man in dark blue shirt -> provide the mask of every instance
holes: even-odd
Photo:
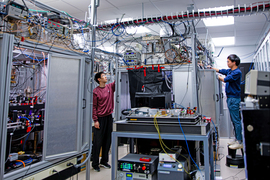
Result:
[[[242,131],[241,120],[239,111],[239,107],[241,99],[240,95],[241,93],[240,85],[241,81],[242,74],[239,68],[238,67],[240,63],[240,59],[237,55],[233,54],[232,54],[227,57],[227,64],[230,69],[222,69],[212,68],[215,69],[217,73],[218,72],[226,76],[225,78],[221,76],[217,77],[220,78],[218,79],[226,83],[225,92],[226,92],[228,109],[229,109],[231,120],[233,124],[235,133],[236,141],[229,143],[229,148],[234,149],[236,149],[243,148],[242,139]]]

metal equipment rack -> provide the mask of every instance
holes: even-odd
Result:
[[[205,178],[206,180],[210,179],[213,180],[214,178],[214,174],[213,155],[213,139],[211,130],[205,135],[194,135],[192,134],[184,136],[183,134],[175,133],[161,133],[161,137],[162,139],[171,140],[178,140],[197,141],[203,141],[204,158],[205,172]],[[118,158],[118,139],[119,137],[140,138],[155,139],[159,139],[159,135],[157,133],[147,132],[139,132],[133,133],[135,132],[121,131],[116,131],[112,133],[112,165],[111,178],[112,180],[116,179],[117,164]]]
[[[0,97],[1,106],[0,110],[1,114],[0,133],[1,154],[0,159],[0,179],[10,180],[13,179],[28,179],[40,177],[47,177],[55,175],[53,174],[52,169],[63,165],[64,168],[58,169],[60,174],[62,170],[72,168],[66,165],[68,163],[72,163],[73,172],[77,172],[78,167],[77,158],[82,156],[83,153],[87,153],[91,146],[91,125],[89,120],[90,118],[90,93],[87,89],[93,87],[90,85],[86,85],[91,72],[91,62],[90,57],[86,54],[78,52],[77,54],[69,50],[54,46],[51,44],[42,44],[26,40],[19,44],[24,48],[43,52],[49,52],[48,56],[48,73],[47,78],[49,83],[47,85],[46,91],[49,95],[46,99],[46,105],[42,104],[37,104],[33,106],[25,105],[24,107],[20,106],[9,106],[8,99],[10,91],[10,75],[13,54],[13,46],[17,46],[16,38],[12,35],[3,33],[5,34],[0,34],[0,44],[4,44],[7,46],[1,46],[1,58],[0,62],[2,71],[0,81],[1,96]],[[9,109],[45,108],[46,117],[44,127],[44,137],[42,155],[42,159],[38,162],[32,164],[24,168],[15,169],[7,173],[4,170],[6,158],[7,133],[11,131],[7,127],[7,121],[3,121],[7,119]],[[68,90],[68,92],[61,94],[75,93],[69,88],[65,88],[62,83],[58,83],[54,81],[56,76],[61,77],[62,82],[67,82],[66,77],[70,77],[70,72],[66,70],[60,72],[58,67],[62,67],[64,63],[66,69],[72,69],[76,80],[69,86],[74,86],[77,94],[72,98],[76,105],[72,108],[73,110],[74,117],[68,116],[67,113],[62,113],[60,118],[58,113],[59,111],[64,111],[66,107],[64,101],[67,98],[58,96],[58,103],[64,103],[58,107],[58,110],[55,115],[53,112],[56,108],[53,101],[57,95],[55,92]],[[63,130],[65,134],[69,134],[71,138],[67,138],[65,143],[58,143],[64,141],[65,141],[66,136],[62,136],[53,128],[57,128]],[[43,129],[43,126],[38,126],[34,129],[38,131]],[[14,131],[14,135],[20,133],[19,129],[18,131]],[[55,145],[62,148],[51,148]],[[62,117],[66,121],[62,124]],[[53,122],[53,126],[50,126],[49,122]],[[67,126],[71,128],[64,128],[60,126]],[[70,146],[71,140],[74,146]],[[70,132],[74,132],[71,136]],[[86,103],[83,105],[83,100]],[[77,69],[75,68],[74,64],[76,65]]]

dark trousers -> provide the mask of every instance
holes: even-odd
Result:
[[[99,164],[99,157],[101,146],[102,148],[102,158],[100,162],[101,164],[105,164],[108,163],[109,158],[107,157],[110,155],[108,155],[111,143],[111,138],[112,128],[113,122],[112,115],[107,115],[109,116],[102,117],[98,117],[99,125],[100,125],[100,129],[98,129],[94,128],[93,146],[93,150],[92,154],[93,156],[92,167],[97,167]]]

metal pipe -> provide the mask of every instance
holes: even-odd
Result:
[[[198,95],[198,91],[199,87],[198,89],[197,74],[197,66],[196,49],[197,49],[196,44],[197,44],[196,39],[196,33],[193,21],[192,22],[192,26],[194,27],[193,30],[191,39],[192,41],[192,65],[193,71],[192,80],[193,84],[192,85],[193,89],[192,87],[193,95],[193,106],[197,107],[198,114],[200,111],[198,104],[199,105]]]
[[[142,3],[142,17],[144,17],[144,3]]]
[[[90,100],[89,98],[90,106],[90,125],[89,129],[90,131],[89,146],[89,150],[88,155],[84,162],[83,162],[74,166],[77,168],[81,166],[87,162],[88,166],[86,173],[86,180],[89,180],[90,178],[90,161],[92,146],[92,137],[91,139],[92,133],[92,114],[93,100],[93,96],[94,72],[94,63],[95,57],[96,39],[96,35],[97,17],[97,7],[99,3],[97,2],[100,0],[92,0],[91,2],[91,6],[87,6],[89,7],[89,13],[91,7],[91,14],[90,23],[92,26],[92,32],[91,36],[92,38],[91,57],[91,73],[90,78],[91,76],[90,91]]]
[[[115,63],[116,67],[115,80],[115,98],[116,96],[115,100],[116,104],[115,109],[115,120],[120,120],[120,113],[119,113],[121,110],[119,99],[120,95],[119,93],[120,87],[119,70],[119,61],[117,57]],[[115,45],[115,50],[117,54],[118,54],[119,47],[118,49],[119,43],[117,43]],[[118,41],[118,36],[116,39],[116,42]]]
[[[161,10],[150,0],[149,0],[154,7],[162,14]]]

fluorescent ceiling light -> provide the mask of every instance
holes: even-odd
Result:
[[[132,18],[124,18],[117,20],[120,21],[121,19],[121,22],[130,21],[134,19]],[[105,23],[110,24],[116,23],[116,19],[112,19],[114,20],[109,20],[105,21]]]
[[[205,24],[205,26],[209,27],[210,26],[221,26],[230,25],[234,24],[234,18],[235,17],[231,16],[226,17],[228,16],[224,17],[215,17],[203,19],[203,20]]]
[[[126,28],[126,32],[129,34],[134,34],[137,33],[135,34],[143,33],[147,33],[151,32],[148,28],[141,26],[139,27],[130,27]]]
[[[212,38],[212,40],[216,47],[217,46],[225,46],[234,45],[235,43],[235,37],[221,37],[219,38]]]
[[[234,17],[232,16],[224,16],[222,17],[214,17],[203,19],[204,22],[206,26],[221,26],[234,24]],[[217,7],[213,8],[203,9],[199,9],[200,13],[202,11],[222,11],[230,9],[233,9],[234,7],[233,5],[231,6]]]

